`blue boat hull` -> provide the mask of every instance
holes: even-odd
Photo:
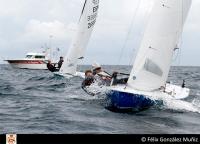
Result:
[[[150,99],[143,95],[135,94],[124,92],[112,90],[111,91],[107,93],[106,102],[106,108],[113,111],[127,111],[125,110],[132,111],[138,111],[146,109],[154,105],[155,103],[155,101]]]

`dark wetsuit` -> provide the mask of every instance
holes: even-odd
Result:
[[[57,68],[53,65],[49,63],[47,65],[48,70],[52,72],[55,72],[60,70],[56,69]]]
[[[112,78],[113,78],[112,85],[122,84],[126,84],[129,78],[127,78],[117,79],[117,73],[115,73],[117,72],[113,73]]]
[[[58,69],[60,69],[63,63],[63,60],[60,60],[58,63]]]
[[[84,81],[82,83],[82,89],[87,93],[93,96],[96,95],[94,93],[87,91],[87,87],[91,85],[94,81],[94,77],[90,76],[92,77],[86,77]]]
[[[86,77],[84,81],[82,83],[82,88],[86,88],[84,87],[89,86],[94,82],[94,77]]]
[[[112,85],[123,84],[127,84],[127,82],[129,78],[125,78],[121,79],[113,79],[113,81]]]

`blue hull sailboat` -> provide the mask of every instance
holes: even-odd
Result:
[[[161,100],[166,97],[172,100],[177,99],[183,99],[189,96],[190,89],[184,87],[174,85],[167,83],[167,80],[174,51],[175,48],[179,41],[179,39],[182,33],[184,23],[187,17],[191,4],[191,0],[155,0],[155,2],[147,25],[144,32],[144,36],[141,42],[141,45],[139,49],[128,81],[126,85],[118,85],[109,87],[109,92],[107,92],[107,108],[112,109],[124,110],[127,109],[136,110],[140,110],[148,108],[155,104],[157,100]]]

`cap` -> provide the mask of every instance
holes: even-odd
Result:
[[[102,66],[98,63],[96,62],[92,64],[92,69],[102,68],[100,67]]]

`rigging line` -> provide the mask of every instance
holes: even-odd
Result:
[[[79,20],[79,23],[84,12],[87,1],[88,0],[85,0],[82,10]]]
[[[147,23],[148,23],[147,20],[149,16],[150,14],[151,16],[151,11],[149,14],[148,11],[150,10],[147,9],[144,15],[144,21],[145,19],[144,23],[144,27],[146,27]],[[141,34],[141,38],[139,40],[140,42],[139,47],[141,46],[141,42],[144,37],[145,33],[145,30],[144,30],[139,34]],[[129,65],[131,65],[134,60],[136,57],[136,55],[132,57],[130,57]],[[139,49],[140,48],[138,48],[136,52],[135,52],[135,48],[133,47],[131,55],[135,54],[134,53],[134,52],[137,53]],[[144,56],[145,58],[145,56],[147,53],[147,51]],[[152,12],[152,7],[151,10]]]
[[[132,18],[131,21],[128,33],[127,34],[125,41],[121,49],[120,56],[118,62],[119,65],[122,58],[123,54],[123,53],[128,41],[128,39],[130,35],[133,28],[132,27],[135,21],[136,15],[140,5],[141,1],[142,0],[139,0],[139,2],[137,4],[136,10],[135,10]]]
[[[181,60],[182,49],[183,43],[183,33],[181,33],[180,42],[180,49],[179,47],[180,51],[178,62],[178,66],[180,66]],[[181,25],[181,29],[183,32],[184,22],[184,5],[183,0],[182,1],[182,14]]]
[[[175,57],[175,62],[177,58],[177,65],[180,66],[181,60],[182,49],[183,41],[183,34],[181,33],[179,41],[179,47],[178,45],[179,49],[176,59]],[[181,25],[180,23],[181,27],[181,31],[183,31],[184,21],[184,9],[183,0],[181,2],[181,11],[182,11],[181,15],[182,13],[181,18]]]
[[[173,62],[177,62],[177,66],[180,66],[181,60],[182,49],[183,41],[183,34],[181,33],[179,41],[177,42],[177,46],[178,50],[177,55],[176,53],[174,60],[173,58]],[[183,31],[184,23],[184,5],[183,0],[181,2],[180,8],[181,6],[181,20],[180,25],[181,31]],[[175,52],[174,53],[175,55]]]
[[[81,13],[78,23],[80,23],[80,21],[85,10],[86,4],[87,4],[87,0],[85,0]],[[79,71],[80,71],[80,65],[82,63],[83,63],[83,62],[84,56],[81,60],[80,58],[79,61],[80,59],[79,64],[76,65],[79,65],[79,67],[77,66],[76,70]],[[81,62],[80,62],[80,61],[81,61]]]

